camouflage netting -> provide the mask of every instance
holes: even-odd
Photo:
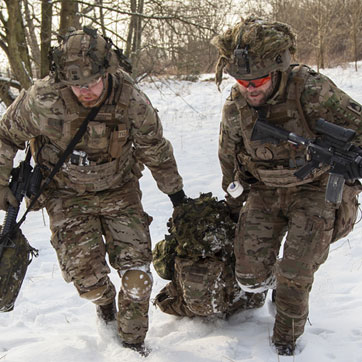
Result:
[[[216,81],[218,85],[221,84],[223,69],[228,65],[235,64],[234,53],[235,49],[247,49],[249,55],[256,69],[264,66],[273,68],[273,64],[277,69],[279,65],[275,63],[268,64],[268,59],[274,59],[277,55],[281,55],[286,51],[293,55],[296,50],[296,38],[289,26],[279,22],[269,22],[253,16],[250,16],[245,20],[238,23],[232,28],[230,28],[224,33],[213,38],[211,42],[219,51],[220,56],[216,68]]]
[[[177,207],[172,217],[168,223],[168,227],[169,235],[166,235],[164,240],[160,241],[153,250],[153,261],[155,269],[160,276],[164,279],[171,280],[174,272],[174,261],[176,256],[196,260],[200,258],[211,257],[226,262],[231,262],[233,258],[233,242],[235,230],[235,224],[230,217],[228,207],[224,201],[219,201],[210,193],[206,193],[195,199],[189,199],[187,203]]]
[[[229,209],[224,201],[219,201],[208,192],[195,199],[191,199],[185,204],[176,208],[174,213],[168,224],[170,234],[157,244],[153,252],[155,270],[164,279],[172,280],[155,296],[154,304],[165,313],[178,316],[212,318],[225,318],[239,311],[251,308],[257,308],[263,305],[265,300],[265,293],[246,293],[241,290],[236,281],[234,271],[234,260],[233,243],[235,228],[235,224],[229,216]]]

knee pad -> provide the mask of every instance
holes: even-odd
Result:
[[[150,296],[151,291],[153,282],[151,274],[140,270],[134,269],[136,270],[127,270],[123,275],[121,284],[121,288],[126,295],[132,300],[141,301],[145,299]]]
[[[247,283],[247,279],[240,277],[236,272],[236,279],[239,286],[244,292],[253,293],[262,293],[270,289],[275,289],[276,285],[276,279],[273,273],[267,279],[260,283],[255,284],[251,284]]]

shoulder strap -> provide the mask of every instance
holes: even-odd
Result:
[[[292,79],[295,85],[295,99],[298,111],[299,114],[302,122],[302,124],[309,137],[313,138],[316,136],[310,128],[308,123],[305,117],[300,100],[302,92],[303,92],[307,77],[302,74],[303,73],[304,65],[298,65],[293,72],[293,77]]]
[[[129,107],[130,101],[132,95],[133,89],[132,83],[129,81],[128,77],[126,77],[124,73],[122,76],[120,80],[119,92],[116,99],[116,111],[122,113],[124,118],[127,129],[131,128],[130,127],[130,124],[128,114]]]

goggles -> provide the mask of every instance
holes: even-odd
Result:
[[[251,80],[248,80],[236,79],[239,84],[244,87],[247,88],[251,85],[255,88],[257,88],[263,85],[268,82],[271,78],[271,75],[268,75],[263,77]]]
[[[103,77],[102,76],[100,77],[94,81],[88,84],[80,85],[72,85],[72,87],[73,87],[80,90],[81,89],[89,89],[94,87],[99,84],[102,80]]]

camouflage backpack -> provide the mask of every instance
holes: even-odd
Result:
[[[158,274],[162,279],[168,280],[172,280],[174,272],[174,264],[176,255],[176,251],[177,243],[176,239],[168,235],[166,235],[164,240],[158,242],[152,252],[153,256],[153,261],[154,267]]]
[[[37,255],[37,251],[31,247],[20,229],[16,232],[15,236],[8,240],[0,260],[0,312],[7,312],[13,310],[16,299],[18,295],[26,273],[29,264],[30,264],[33,255]]]
[[[166,235],[165,239],[158,243],[153,251],[153,261],[155,269],[162,278],[172,280],[157,295],[154,302],[163,312],[173,315],[190,317],[223,318],[238,311],[263,305],[265,298],[265,294],[244,293],[237,284],[234,272],[234,259],[233,244],[235,224],[230,217],[230,210],[224,201],[219,201],[210,193],[202,194],[196,199],[189,199],[187,203],[177,207],[168,224],[170,235]]]
[[[336,212],[336,216],[332,238],[331,243],[338,241],[340,239],[345,237],[352,231],[357,219],[359,204],[358,199],[358,195],[362,190],[362,185],[357,181],[353,186],[347,185],[347,183],[344,187],[342,201],[339,207]]]

